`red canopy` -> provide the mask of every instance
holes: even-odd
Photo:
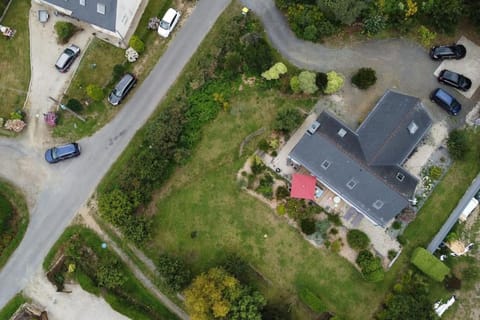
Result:
[[[294,174],[292,180],[291,192],[290,196],[294,198],[298,198],[305,199],[314,200],[315,189],[316,183],[316,179],[314,176],[298,174]]]

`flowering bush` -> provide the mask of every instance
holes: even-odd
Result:
[[[26,125],[27,124],[23,121],[19,119],[8,119],[5,124],[5,128],[12,131],[17,132],[17,133],[22,131]]]
[[[138,59],[139,55],[137,51],[131,47],[130,47],[126,50],[125,55],[125,56],[129,62],[134,62]]]

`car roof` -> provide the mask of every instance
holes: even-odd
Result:
[[[118,83],[116,87],[117,88],[122,88],[131,81],[134,77],[132,74],[128,73],[124,75]]]
[[[57,145],[56,150],[57,156],[65,155],[66,154],[70,154],[76,152],[76,148],[77,149],[74,143],[64,145],[58,146]]]
[[[450,80],[454,82],[458,82],[459,78],[460,78],[460,74],[457,73],[449,70],[445,69],[442,74],[443,78],[449,79]]]
[[[440,99],[449,105],[451,104],[451,103],[454,99],[454,97],[449,94],[449,93],[444,90],[440,88],[439,88],[436,93],[435,95]]]
[[[169,8],[164,15],[162,19],[163,20],[169,22],[171,22],[176,14],[177,14],[177,11],[172,8]]]

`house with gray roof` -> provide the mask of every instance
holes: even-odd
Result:
[[[133,24],[136,19],[136,15],[142,3],[146,4],[147,0],[34,0],[41,4],[45,4],[52,7],[57,11],[63,14],[88,23],[95,29],[102,33],[120,40],[116,44],[120,46],[125,46],[128,41],[129,36],[133,32],[128,32],[132,28],[136,28]]]
[[[364,121],[355,131],[328,112],[324,111],[291,151],[289,157],[293,162],[304,167],[322,183],[376,225],[384,226],[405,208],[414,195],[418,179],[403,168],[403,164],[432,125],[432,121],[419,98],[388,90],[380,99]]]

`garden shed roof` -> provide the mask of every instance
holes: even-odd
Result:
[[[294,174],[292,178],[291,187],[291,197],[305,199],[314,200],[315,189],[316,183],[316,178],[310,175]]]

